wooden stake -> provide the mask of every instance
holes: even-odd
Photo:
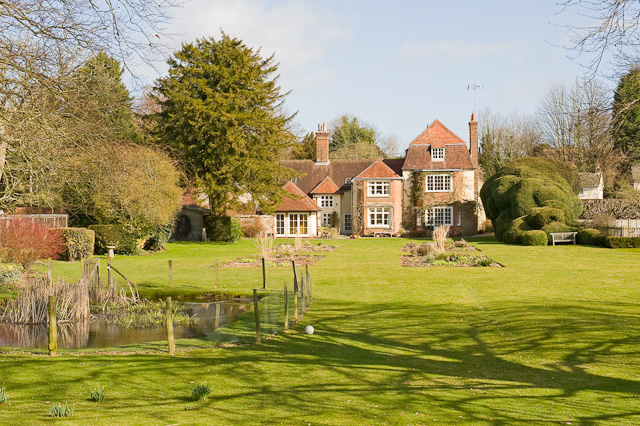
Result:
[[[53,277],[52,276],[52,259],[50,258],[48,258],[48,275],[47,275],[50,282],[52,282]]]
[[[256,341],[259,345],[261,342],[261,334],[260,323],[259,308],[259,304],[257,292],[257,289],[253,289],[254,312],[255,314],[256,336]]]
[[[49,343],[48,347],[49,351],[49,356],[55,356],[57,351],[57,323],[56,300],[56,296],[49,296],[48,299],[49,326]]]
[[[169,278],[169,286],[172,287],[173,287],[173,275],[172,260],[168,260]]]
[[[262,261],[262,265],[263,283],[263,289],[266,289],[266,270],[265,263],[265,259],[263,256]]]
[[[305,297],[304,280],[301,280],[300,287],[300,292],[301,298],[300,296],[301,308],[301,315],[304,316],[306,310],[305,301]]]
[[[299,287],[297,278],[297,274],[296,269],[295,260],[291,260],[292,264],[294,277],[294,293],[298,292],[299,291]]]
[[[175,353],[175,344],[173,327],[172,312],[172,298],[167,296],[166,301],[166,315],[167,323],[166,321],[168,343],[169,353],[172,357]]]
[[[308,297],[307,301],[309,306],[313,303],[313,300],[311,286],[311,282],[308,265],[309,264],[305,265],[306,272],[305,279],[306,277],[307,293]]]
[[[298,295],[297,291],[294,291],[294,319],[296,323],[297,323],[299,319],[298,300]]]
[[[219,262],[217,258],[215,263],[216,277],[216,288],[220,288],[220,283],[219,266]]]
[[[288,302],[288,287],[286,281],[284,283],[284,327],[285,331],[289,331],[289,323]]]
[[[220,323],[219,318],[220,320],[220,303],[216,303],[215,308],[214,328],[215,329],[219,328]]]

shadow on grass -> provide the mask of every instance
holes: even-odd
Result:
[[[3,370],[10,372],[26,365],[34,371],[22,385],[36,387],[45,384],[51,394],[64,395],[70,383],[84,384],[105,383],[108,387],[120,382],[135,387],[151,381],[173,385],[164,400],[149,392],[135,395],[135,406],[151,407],[157,404],[183,403],[188,400],[191,380],[199,381],[202,374],[225,381],[227,387],[215,390],[209,402],[222,422],[238,421],[238,407],[255,404],[287,408],[281,414],[270,414],[270,421],[289,423],[327,416],[327,404],[340,408],[333,415],[359,418],[365,423],[374,421],[369,411],[351,409],[344,401],[349,397],[397,413],[400,407],[428,406],[429,410],[462,415],[468,421],[487,421],[490,414],[493,424],[530,424],[534,422],[555,422],[571,418],[574,424],[591,425],[613,421],[634,423],[640,414],[634,399],[640,388],[637,371],[626,371],[626,364],[636,365],[640,355],[638,305],[630,303],[589,303],[557,300],[549,304],[517,303],[489,306],[368,304],[355,308],[350,304],[335,304],[329,308],[316,305],[306,320],[312,320],[317,334],[309,336],[296,332],[255,345],[213,351],[198,351],[171,358],[162,355],[92,356],[89,363],[102,363],[102,368],[87,368],[67,382],[50,382],[41,374],[53,361],[59,370],[75,369],[82,359],[70,357],[55,359],[17,357],[3,361]],[[597,404],[603,397],[616,398],[616,402],[601,407]],[[119,401],[121,409],[131,404],[131,396],[122,396]],[[163,413],[153,411],[155,417],[165,420]]]

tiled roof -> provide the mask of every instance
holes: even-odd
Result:
[[[281,204],[276,209],[276,211],[285,212],[294,212],[317,211],[321,210],[314,201],[309,198],[294,182],[288,181],[283,185],[283,189],[293,196],[285,196]]]
[[[442,147],[449,144],[466,144],[466,142],[460,138],[445,126],[437,119],[412,141],[409,145],[430,145],[436,147]]]
[[[393,171],[390,167],[383,162],[382,159],[379,159],[364,170],[355,177],[358,178],[397,178],[400,176]]]
[[[320,183],[328,176],[342,191],[351,189],[351,184],[345,184],[345,179],[352,179],[372,164],[375,161],[371,159],[331,159],[329,165],[318,165],[312,160],[286,160],[281,162],[282,165],[293,169],[303,174],[303,176],[297,178],[296,184],[302,191],[308,194]],[[382,161],[397,174],[402,174],[402,166],[405,159],[386,159]]]
[[[328,176],[318,184],[315,188],[310,191],[311,194],[333,194],[339,192],[339,188],[331,178]]]
[[[474,169],[470,154],[465,142],[442,124],[439,120],[435,120],[430,126],[411,142],[407,151],[404,163],[402,168],[410,170],[440,170],[463,169]],[[444,148],[445,152],[444,161],[432,161],[431,154],[431,148]]]

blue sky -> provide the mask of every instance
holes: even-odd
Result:
[[[276,0],[192,0],[176,11],[175,19],[169,30],[175,34],[172,44],[178,49],[181,42],[189,42],[202,37],[219,37],[221,29],[252,47],[261,47],[265,56],[275,52],[275,58],[280,64],[280,84],[284,91],[292,91],[285,102],[288,112],[298,111],[297,122],[301,131],[315,131],[318,122],[329,122],[342,112],[351,113],[372,124],[384,135],[396,134],[401,150],[436,118],[468,142],[468,122],[473,109],[473,92],[466,89],[469,84],[482,83],[483,89],[477,92],[477,110],[488,108],[505,113],[513,111],[534,112],[543,93],[552,83],[569,82],[585,72],[582,67],[567,57],[568,51],[556,46],[566,43],[566,25],[580,25],[582,18],[572,11],[560,13],[561,8],[553,1],[532,2],[528,1],[375,1],[353,0],[332,1]]]

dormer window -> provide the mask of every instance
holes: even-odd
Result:
[[[295,184],[297,184],[297,178],[293,177],[295,178],[291,178],[291,182]]]
[[[445,148],[432,148],[431,151],[432,160],[435,161],[444,161],[445,152]]]
[[[350,178],[345,178],[345,185],[351,185],[352,181],[352,179]]]

